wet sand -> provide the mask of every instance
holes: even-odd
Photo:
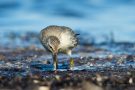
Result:
[[[47,52],[43,49],[38,48],[34,47],[30,46],[32,47],[22,48],[18,48],[14,49],[8,48],[1,48],[0,55],[0,90],[134,90],[135,88],[135,75],[134,58],[135,58],[134,54],[131,55],[127,53],[125,54],[118,54],[118,51],[115,53],[106,49],[107,48],[103,48],[88,46],[78,46],[78,48],[73,51],[73,57],[75,65],[75,69],[73,71],[69,70],[59,71],[57,73],[53,71],[48,71],[42,67],[37,67],[38,64],[46,64],[51,63],[52,59],[50,53]],[[69,58],[62,55],[60,55],[59,58],[59,63],[68,62]],[[127,49],[130,51],[131,47]],[[34,64],[36,66],[31,66]],[[127,45],[124,46],[127,47]]]

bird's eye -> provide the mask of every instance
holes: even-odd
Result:
[[[53,50],[52,46],[49,45],[49,47],[52,51]]]

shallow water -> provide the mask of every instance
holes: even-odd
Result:
[[[120,46],[122,45],[116,45],[114,49],[112,48],[107,48],[109,47],[108,45],[104,45],[104,49],[102,45],[93,46],[77,46],[80,47],[75,49],[74,48],[72,57],[74,61],[73,71],[80,70],[80,71],[85,70],[97,72],[106,71],[125,71],[125,72],[134,70],[135,68],[135,57],[134,53],[130,53],[135,51],[134,46],[129,48],[129,47],[123,44],[123,47]],[[48,74],[42,74],[43,73],[46,71],[53,71],[53,67],[52,63],[53,63],[52,59],[51,54],[46,52],[44,49],[26,48],[27,49],[6,49],[6,51],[1,51],[0,53],[1,57],[0,66],[0,75],[3,76],[14,76],[18,75],[25,76],[30,74],[34,75],[36,74],[40,74],[43,76],[45,76]],[[59,63],[59,67],[58,71],[68,71],[69,69],[69,59],[70,59],[67,55],[61,54],[59,54],[58,59]],[[88,51],[90,47],[91,49],[92,50]],[[125,48],[126,48],[126,50],[122,49]],[[82,48],[86,48],[82,50]],[[3,55],[3,59],[2,57]]]

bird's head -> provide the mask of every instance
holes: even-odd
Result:
[[[57,54],[58,52],[60,42],[58,38],[54,36],[49,36],[47,40],[47,46],[50,51],[54,54]]]

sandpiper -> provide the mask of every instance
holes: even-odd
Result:
[[[45,28],[42,31],[41,29],[40,36],[40,40],[42,44],[46,49],[47,50],[51,52],[53,57],[53,60],[54,70],[57,70],[58,68],[58,63],[57,56],[59,52],[68,54],[71,58],[71,53],[73,48],[77,46],[78,41],[77,36],[79,34],[75,34],[71,28],[64,26],[60,26],[52,25],[50,26],[49,26]],[[73,60],[69,60],[71,61],[70,64],[73,64]],[[71,67],[73,65],[70,65],[70,69]]]

